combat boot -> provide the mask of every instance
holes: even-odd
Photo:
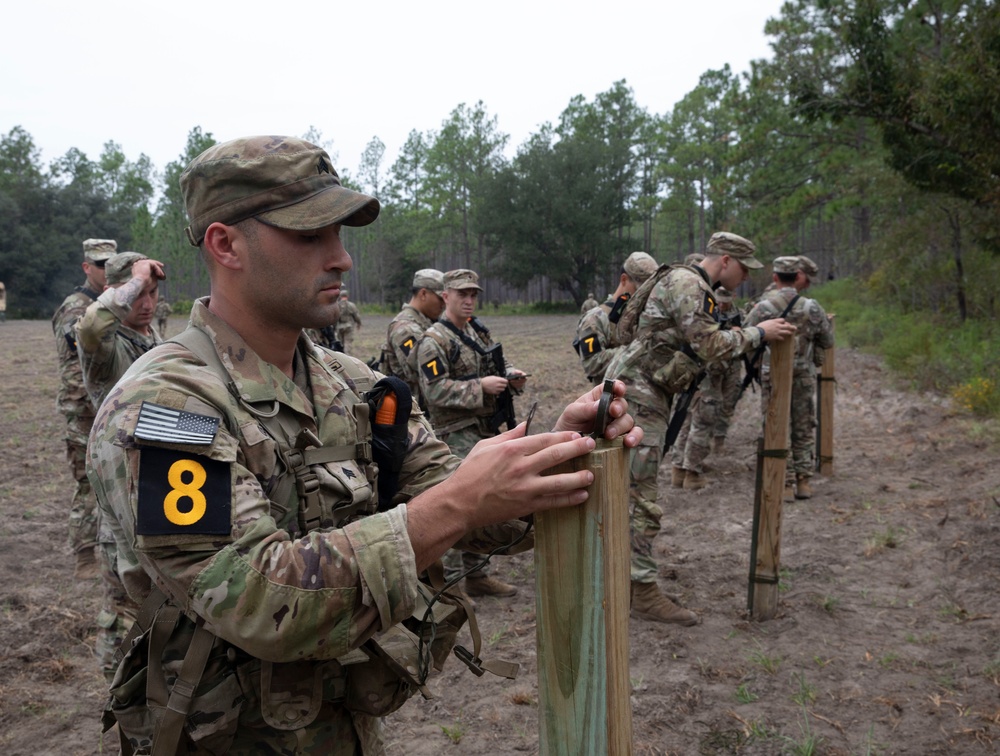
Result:
[[[671,486],[675,488],[681,488],[684,484],[686,473],[683,467],[672,466],[671,471]]]
[[[475,577],[467,577],[465,580],[465,592],[472,597],[484,596],[507,597],[517,594],[517,588],[498,579],[489,575]]]
[[[804,475],[798,475],[796,479],[795,496],[796,499],[807,499],[811,498],[812,493],[809,481],[809,477]]]
[[[94,547],[90,547],[81,549],[75,553],[75,559],[74,578],[81,580],[87,580],[97,578],[100,573]]]
[[[786,480],[785,482],[783,494],[783,500],[788,502],[793,501],[795,497],[795,493],[792,480]]]
[[[689,469],[686,473],[683,485],[683,488],[687,490],[699,490],[703,488],[707,485],[706,476],[690,470]]]
[[[680,607],[663,595],[656,583],[643,583],[631,581],[631,611],[635,616],[654,621],[685,626],[697,625],[698,619],[694,613]]]
[[[712,447],[713,452],[717,454],[723,453],[725,450],[725,437],[714,437]]]

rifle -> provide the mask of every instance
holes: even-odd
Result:
[[[490,427],[494,434],[500,434],[501,425],[506,424],[508,430],[517,426],[513,403],[513,395],[509,386],[506,386],[501,393],[496,396],[496,408],[490,419]],[[483,355],[488,358],[487,366],[490,374],[506,378],[507,376],[501,343],[497,343],[483,350]]]
[[[667,429],[663,450],[664,455],[672,446],[680,432],[692,400],[706,374],[704,368],[697,375],[690,385],[679,395],[677,403]]]
[[[758,363],[766,347],[766,343],[762,340],[760,345],[754,352],[751,358],[748,359],[744,353],[743,357],[746,373],[740,387],[736,400],[737,403],[747,388],[755,381],[759,386],[761,382],[760,373],[760,369]],[[799,298],[797,293],[789,302],[781,314],[778,319],[784,319]]]

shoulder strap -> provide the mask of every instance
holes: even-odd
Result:
[[[454,325],[450,320],[445,319],[439,321],[455,334],[465,345],[476,351],[479,355],[484,356],[487,354],[487,350],[465,334]]]
[[[789,313],[794,305],[799,299],[800,295],[797,293],[788,303],[784,310],[779,317],[780,319],[784,319]]]

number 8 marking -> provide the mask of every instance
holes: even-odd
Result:
[[[168,521],[179,526],[189,526],[197,522],[204,516],[207,509],[207,499],[200,489],[207,480],[207,474],[205,468],[195,460],[187,459],[182,459],[173,463],[169,469],[167,477],[172,488],[169,494],[164,498],[164,514]],[[181,512],[178,507],[178,503],[183,498],[188,498],[193,503],[190,512]],[[182,476],[185,472],[191,473],[193,479],[188,483],[184,483]]]

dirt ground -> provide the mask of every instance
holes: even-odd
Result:
[[[743,397],[724,454],[710,456],[712,484],[698,493],[669,488],[669,465],[660,469],[664,528],[656,543],[662,588],[700,616],[699,625],[683,628],[632,619],[629,626],[635,754],[985,754],[1000,752],[1000,476],[998,426],[964,416],[939,397],[898,391],[876,358],[841,348],[835,411],[835,475],[814,480],[815,497],[783,506],[779,616],[767,622],[748,621],[746,607],[758,402],[755,394]],[[53,338],[47,321],[0,324],[0,439],[0,753],[98,754],[118,751],[113,737],[100,738],[98,720],[104,697],[104,684],[92,657],[98,584],[75,582],[65,542],[71,483],[63,452],[62,419],[55,411],[56,373]],[[519,586],[516,598],[479,600],[479,621],[490,656],[521,663],[519,679],[476,678],[454,659],[432,682],[434,700],[415,699],[386,722],[391,753],[421,755],[539,752],[533,560],[529,555],[495,559],[495,573]],[[564,404],[587,386],[570,348],[575,317],[488,317],[484,316],[515,365],[532,374],[526,395],[516,401],[519,415],[538,400],[537,428],[549,427]],[[373,356],[389,319],[370,317],[359,335],[358,356]],[[184,325],[175,317],[171,334]]]

